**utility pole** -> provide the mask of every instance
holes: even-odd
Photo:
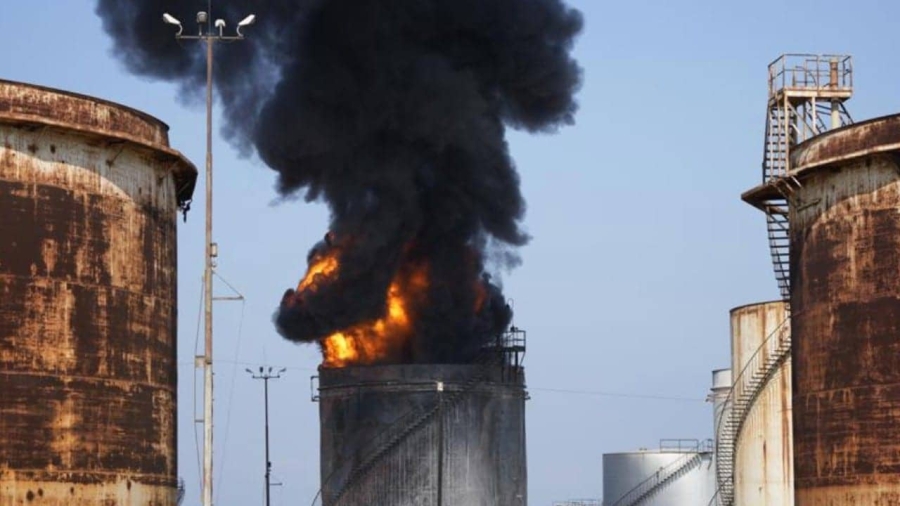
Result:
[[[206,199],[204,291],[204,354],[195,358],[195,365],[204,369],[204,414],[202,420],[204,427],[202,492],[202,506],[212,506],[213,446],[213,344],[212,339],[213,313],[213,287],[212,276],[215,265],[214,260],[217,255],[217,246],[212,239],[212,179],[213,175],[212,138],[213,82],[213,47],[215,42],[224,41],[238,41],[244,38],[240,29],[255,23],[255,15],[251,14],[239,22],[236,29],[236,35],[230,36],[224,35],[225,21],[219,18],[211,25],[211,0],[207,11],[198,11],[196,19],[198,27],[197,35],[182,35],[183,27],[180,21],[169,13],[162,14],[164,22],[177,27],[176,40],[194,40],[206,42],[206,72],[207,76],[206,105]],[[214,26],[218,33],[213,32]]]
[[[443,381],[438,381],[436,386],[438,398],[438,419],[437,466],[437,506],[443,506],[443,471],[444,427],[444,410],[443,397],[444,385]]]
[[[265,423],[265,488],[266,506],[270,506],[271,470],[271,463],[269,453],[269,428],[268,405],[268,381],[271,379],[277,379],[287,370],[283,368],[274,373],[272,367],[265,368],[260,365],[258,374],[248,369],[246,369],[253,379],[262,379],[264,382],[264,401]]]

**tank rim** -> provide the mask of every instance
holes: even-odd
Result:
[[[729,313],[730,315],[741,310],[747,309],[753,307],[758,307],[770,305],[780,303],[785,303],[785,301],[781,299],[774,299],[770,300],[743,304],[729,309]]]
[[[168,135],[169,127],[166,123],[149,114],[131,107],[104,99],[82,94],[24,82],[0,79],[0,87],[8,87],[20,90],[32,90],[48,96],[73,98],[87,103],[101,105],[132,115],[148,127],[156,130],[162,141],[127,130],[114,130],[56,115],[44,116],[28,112],[20,113],[9,107],[14,103],[0,98],[0,124],[14,126],[21,125],[34,125],[94,139],[102,139],[127,143],[134,149],[149,153],[168,166],[167,170],[175,176],[176,192],[179,206],[183,206],[191,200],[198,175],[197,167],[180,152],[169,145]]]

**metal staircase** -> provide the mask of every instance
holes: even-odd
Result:
[[[766,213],[768,238],[774,273],[782,298],[788,303],[790,298],[790,269],[789,246],[790,242],[789,211],[792,195],[801,183],[791,172],[791,153],[794,146],[826,131],[853,123],[843,103],[852,96],[853,75],[851,57],[841,55],[816,55],[790,54],[781,56],[769,65],[769,91],[762,172],[763,184],[770,185],[776,190],[775,196],[755,204]]]
[[[730,506],[734,504],[734,473],[736,448],[745,422],[756,400],[767,384],[790,356],[791,348],[790,317],[789,315],[765,340],[736,377],[731,391],[724,404],[726,411],[720,419],[717,431],[716,456],[716,471],[718,486],[718,504],[722,506]]]
[[[790,242],[788,203],[785,193],[779,191],[779,196],[764,203],[764,211],[766,215],[768,239],[774,272],[781,296],[786,302],[790,297],[789,240]],[[788,175],[790,145],[788,132],[789,128],[785,108],[773,107],[771,101],[767,116],[765,152],[763,164],[763,183],[784,181],[788,184],[792,182]]]
[[[441,395],[441,400],[426,408],[408,412],[374,440],[368,442],[358,461],[346,463],[343,469],[340,465],[330,476],[326,477],[325,482],[343,474],[348,477],[342,487],[331,500],[333,506],[354,506],[358,504],[375,504],[389,506],[391,502],[387,492],[377,497],[356,497],[356,490],[372,488],[361,486],[383,462],[396,452],[404,450],[404,446],[417,447],[408,449],[413,453],[420,453],[441,443],[439,431],[435,430],[441,419],[480,385],[497,374],[497,368],[501,368],[500,376],[504,381],[512,380],[521,366],[524,357],[526,340],[525,331],[514,326],[484,347],[474,364],[481,367],[481,372],[471,378],[457,389]],[[323,504],[323,484],[312,504],[318,506]],[[393,482],[393,477],[380,477],[386,481]],[[371,490],[366,490],[366,494],[371,494]],[[340,471],[349,471],[345,475]]]
[[[702,463],[703,455],[711,453],[712,449],[712,441],[706,441],[701,445],[698,441],[694,448],[690,449],[677,459],[644,480],[614,502],[609,506],[638,506],[684,474]]]
[[[851,57],[842,55],[786,54],[773,61],[768,68],[768,94],[761,190],[749,201],[766,214],[768,240],[774,273],[780,293],[790,314],[791,281],[790,256],[790,224],[791,206],[801,210],[804,203],[798,201],[795,192],[802,185],[791,163],[793,148],[818,134],[853,123],[844,103],[852,96],[853,74]],[[734,474],[735,452],[746,419],[754,403],[768,382],[791,355],[790,316],[773,334],[768,337],[736,377],[726,403],[727,414],[721,417],[717,430],[716,469],[718,486],[717,501],[720,506],[732,506],[734,502]]]

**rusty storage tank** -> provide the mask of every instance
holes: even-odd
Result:
[[[167,125],[140,112],[102,100],[26,84],[0,81],[0,354],[0,505],[135,505],[174,506],[176,502],[176,210],[191,198],[197,170],[179,153],[168,146]]]
[[[319,380],[321,448],[322,505],[436,506],[443,505],[488,506],[515,506],[527,504],[524,371],[519,367],[466,365],[416,365],[357,366],[342,368],[321,368]]]
[[[793,422],[795,497],[797,506],[826,505],[830,506],[900,504],[900,300],[900,116],[889,116],[837,129],[810,139],[792,150],[791,175],[797,180],[790,198],[790,256],[793,357]],[[773,189],[764,185],[743,195],[748,202],[760,201]]]
[[[776,340],[787,337],[781,332],[789,332],[787,305],[782,300],[747,305],[732,309],[730,313],[731,329],[732,368],[740,373],[737,382],[755,381],[765,378],[755,399],[748,407],[741,429],[736,436],[734,456],[734,502],[735,506],[752,505],[793,506],[792,428],[791,417],[791,362],[789,357],[778,363],[773,357],[777,350]]]

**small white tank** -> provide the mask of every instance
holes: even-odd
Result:
[[[662,440],[659,449],[607,454],[603,454],[603,506],[630,506],[638,504],[642,506],[706,506],[715,494],[715,469],[711,441],[685,440]]]

